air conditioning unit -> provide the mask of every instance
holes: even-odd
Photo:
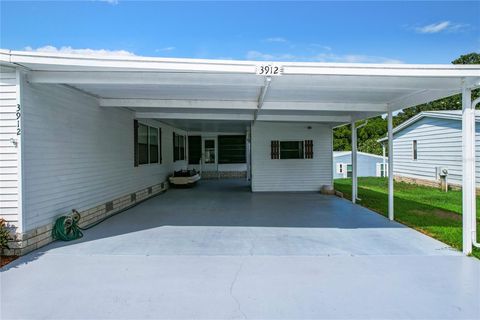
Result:
[[[439,176],[441,177],[445,177],[447,176],[449,172],[448,173],[448,168],[446,167],[438,167],[437,170]]]

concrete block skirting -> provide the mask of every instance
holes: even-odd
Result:
[[[79,222],[79,227],[85,227],[130,206],[135,205],[147,199],[165,191],[169,188],[168,182],[163,182],[120,197],[80,212],[81,218]],[[23,233],[16,234],[14,241],[9,242],[9,250],[5,249],[3,255],[7,256],[12,255],[22,255],[44,246],[52,242],[52,231],[56,218],[51,223]],[[59,216],[72,214],[67,212]]]
[[[437,188],[441,188],[441,182],[439,181],[435,181],[424,179],[414,178],[396,175],[394,177],[395,181],[402,182],[404,182],[414,184],[431,187]],[[462,186],[458,184],[451,183],[447,183],[450,190],[461,190]],[[480,188],[477,187],[476,190],[477,195],[480,195]]]
[[[246,171],[203,171],[201,175],[202,180],[203,179],[215,179],[219,178],[221,179],[234,178],[238,179],[239,178],[246,178]]]

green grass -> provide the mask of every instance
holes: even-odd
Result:
[[[395,220],[422,232],[447,244],[457,249],[461,250],[462,246],[462,219],[461,215],[462,205],[462,192],[451,190],[446,193],[434,188],[421,186],[400,182],[395,182],[394,187],[394,204]],[[361,200],[358,203],[385,216],[387,215],[388,207],[388,182],[386,178],[363,177],[358,179],[358,196]],[[351,199],[351,179],[338,179],[334,181],[335,189],[343,193],[345,198]],[[474,248],[472,255],[480,259],[480,249]],[[480,220],[480,209],[477,213],[477,220]],[[480,199],[477,196],[477,208],[480,203]]]

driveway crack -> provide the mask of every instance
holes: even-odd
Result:
[[[242,315],[244,319],[249,319],[243,311],[241,307],[240,301],[237,299],[233,293],[233,290],[239,275],[242,269],[245,262],[244,260],[243,260],[236,272],[230,286],[230,295],[237,305],[237,309]]]

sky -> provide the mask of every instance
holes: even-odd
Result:
[[[480,1],[462,2],[458,1],[400,2],[389,1],[285,2],[235,2],[231,1],[215,2],[153,2],[112,0],[98,1],[33,1],[0,1],[0,49],[79,53],[99,55],[130,55],[171,57],[281,61],[356,62],[387,63],[449,63],[462,54],[480,51]]]

